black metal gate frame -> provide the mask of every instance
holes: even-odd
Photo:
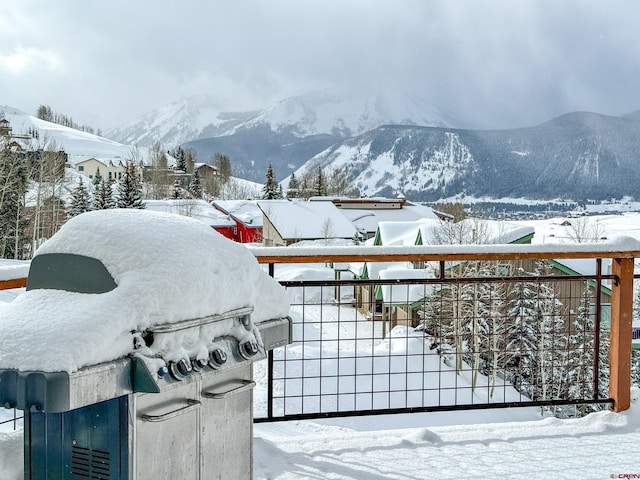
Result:
[[[444,264],[442,260],[440,269],[441,275],[437,278],[381,280],[356,279],[350,280],[312,280],[280,281],[281,285],[286,288],[301,288],[312,287],[331,288],[351,286],[356,287],[360,286],[405,285],[495,283],[589,281],[595,282],[595,295],[593,380],[596,384],[599,374],[600,328],[601,324],[601,289],[603,280],[608,280],[615,284],[618,281],[616,275],[602,275],[602,262],[599,257],[596,261],[596,275],[506,276],[478,277],[444,277]],[[614,400],[609,397],[598,397],[598,388],[594,385],[592,398],[568,399],[527,400],[514,402],[463,404],[357,410],[357,409],[274,415],[274,368],[275,360],[273,351],[268,353],[267,382],[267,416],[253,419],[255,423],[295,420],[306,420],[356,416],[396,414],[424,412],[452,411],[526,407],[544,407],[597,404],[613,404]],[[274,269],[273,264],[269,263],[269,271],[272,276]]]

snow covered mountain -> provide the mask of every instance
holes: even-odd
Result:
[[[361,194],[396,196],[402,193],[413,200],[429,201],[460,194],[476,196],[546,199],[566,198],[576,200],[639,197],[640,173],[636,160],[640,157],[640,120],[630,117],[615,117],[575,111],[534,127],[506,130],[486,131],[404,126],[384,126],[341,142],[315,156],[296,172],[297,178],[318,168],[339,167],[345,170]]]
[[[214,106],[211,98],[206,96],[192,96],[162,107],[143,116],[127,124],[106,132],[106,136],[124,143],[148,147],[158,143],[168,148],[172,148],[191,140],[203,137],[224,135],[241,123],[254,116],[257,112],[229,113],[219,112]]]
[[[195,150],[199,161],[210,162],[215,153],[224,153],[230,157],[234,174],[253,181],[263,182],[267,166],[271,163],[278,177],[283,178],[316,154],[345,138],[360,134],[386,124],[441,126],[451,126],[453,120],[423,99],[396,91],[389,92],[334,88],[285,99],[261,111],[255,112],[230,113],[218,111],[208,96],[195,96],[184,99],[150,113],[135,121],[106,133],[108,137],[123,143],[150,146],[157,142],[167,148],[183,145]]]
[[[30,132],[37,132],[38,138],[21,139],[20,142],[29,143],[28,147],[33,149],[45,147],[51,147],[55,144],[56,148],[62,149],[67,153],[69,163],[73,164],[93,157],[105,161],[125,161],[130,158],[134,152],[132,145],[123,144],[103,137],[42,120],[10,106],[0,106],[0,115],[10,122],[10,126],[14,135],[28,137]],[[148,148],[141,148],[136,150],[136,154],[144,161],[148,158]]]
[[[168,147],[173,147],[191,140],[233,135],[243,131],[258,130],[293,136],[299,138],[317,135],[330,135],[344,138],[359,134],[385,124],[396,124],[438,126],[451,126],[451,120],[425,100],[395,91],[388,92],[347,89],[327,89],[285,99],[259,112],[227,113],[216,110],[211,99],[206,96],[194,96],[178,101],[147,114],[139,119],[108,132],[107,136],[123,143],[150,146],[156,141]]]
[[[297,137],[303,137],[326,134],[345,138],[360,134],[386,124],[436,126],[452,127],[446,116],[425,100],[396,91],[389,92],[348,89],[327,89],[285,99],[259,113],[249,120],[233,128],[228,134],[232,134],[241,129],[248,129],[267,126],[274,132],[291,134]]]

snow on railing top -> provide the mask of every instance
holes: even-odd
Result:
[[[30,262],[28,261],[14,260],[4,259],[0,259],[0,281],[5,281],[12,280],[27,278]]]
[[[257,257],[260,263],[300,263],[302,256],[307,262],[322,261],[380,261],[382,257],[398,261],[419,259],[432,261],[443,260],[505,259],[544,258],[627,258],[640,257],[640,241],[630,237],[622,236],[600,243],[567,244],[559,243],[533,244],[443,245],[413,246],[342,246],[338,247],[324,246],[302,247],[251,247],[250,251]]]

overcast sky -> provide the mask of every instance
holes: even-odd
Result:
[[[41,103],[80,122],[104,130],[124,124],[145,113],[189,95],[209,93],[223,112],[263,108],[280,99],[327,86],[377,86],[414,92],[465,124],[499,128],[533,125],[569,111],[584,110],[616,115],[640,109],[640,0],[246,0],[214,1],[111,0],[107,2],[59,0],[51,1],[21,0],[0,2],[0,102],[33,114]]]

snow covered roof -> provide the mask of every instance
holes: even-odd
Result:
[[[211,203],[218,209],[230,215],[234,218],[248,226],[257,228],[263,226],[263,214],[258,206],[256,201],[246,200],[216,200]]]
[[[228,216],[216,209],[210,204],[204,200],[182,199],[170,199],[168,200],[144,200],[143,202],[147,210],[176,214],[194,218],[212,227],[222,227],[235,226],[235,222]]]
[[[360,209],[340,209],[340,212],[351,221],[358,231],[368,235],[373,235],[376,231],[379,223],[385,221],[402,221],[407,222],[416,221],[422,219],[433,219],[437,221],[438,217],[430,207],[416,204],[407,201],[402,208],[390,209],[368,209],[364,208]]]
[[[283,239],[296,239],[301,240],[327,238],[353,238],[357,235],[356,228],[341,214],[339,209],[332,202],[315,202],[280,200],[261,200],[256,203]]]
[[[384,221],[379,223],[375,241],[377,244],[386,246],[395,245],[417,245],[418,232],[428,232],[439,227],[442,221],[438,219],[431,219],[424,218],[414,221]]]
[[[141,331],[152,326],[224,313],[235,309],[253,306],[251,321],[258,322],[288,315],[289,304],[285,290],[263,271],[250,251],[243,246],[227,239],[200,221],[183,216],[137,209],[111,209],[87,212],[72,218],[36,252],[36,256],[55,253],[67,253],[91,257],[102,262],[117,285],[114,289],[100,294],[89,294],[46,288],[28,290],[0,310],[0,330],[2,334],[2,348],[0,352],[0,368],[16,368],[21,370],[64,371],[72,372],[82,367],[115,359],[130,354],[133,349],[133,331]],[[204,339],[196,338],[187,347],[198,352],[204,347]]]

